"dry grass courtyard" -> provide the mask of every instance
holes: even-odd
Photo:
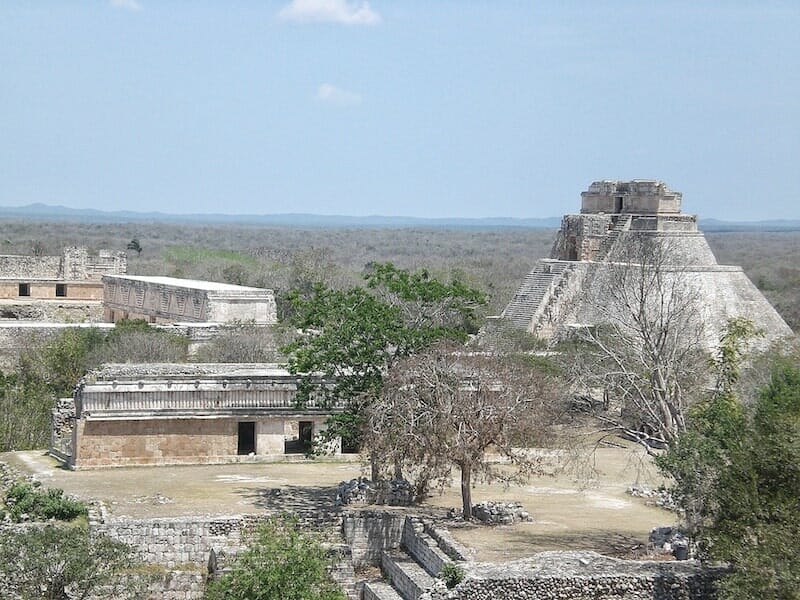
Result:
[[[230,515],[259,512],[265,509],[315,508],[333,509],[337,483],[362,475],[361,464],[333,461],[123,468],[86,471],[68,471],[41,451],[0,454],[0,459],[34,476],[46,486],[59,487],[84,500],[102,499],[113,516],[154,517],[193,515]],[[489,561],[522,557],[538,551],[558,549],[590,549],[613,555],[629,555],[635,546],[645,543],[650,528],[675,522],[676,517],[627,494],[625,489],[632,484],[658,485],[661,481],[653,466],[635,450],[616,448],[601,448],[596,453],[593,477],[577,476],[574,471],[532,479],[526,485],[512,486],[477,484],[473,491],[473,500],[519,501],[533,516],[535,521],[511,526],[489,526],[451,522],[447,525],[458,540],[475,551],[475,559]],[[459,482],[455,481],[442,495],[435,495],[413,510],[443,516],[447,508],[460,506]]]

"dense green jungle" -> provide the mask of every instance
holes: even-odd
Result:
[[[202,279],[271,288],[278,294],[320,280],[333,287],[348,286],[361,280],[361,274],[369,263],[389,261],[402,268],[424,268],[443,279],[454,273],[490,296],[486,314],[498,314],[511,298],[522,279],[538,258],[549,256],[556,230],[525,228],[314,228],[148,223],[98,223],[3,220],[0,254],[59,254],[65,245],[86,245],[92,250],[103,248],[128,252],[128,273]],[[737,231],[705,235],[720,264],[740,265],[795,331],[800,325],[800,232]],[[140,251],[127,248],[135,240]]]

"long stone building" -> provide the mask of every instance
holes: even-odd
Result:
[[[104,315],[106,322],[116,322],[123,319],[143,319],[151,323],[165,324],[176,323],[212,323],[249,322],[261,325],[275,324],[278,320],[273,290],[213,282],[154,276],[109,275],[103,277],[104,292],[103,297]]]
[[[215,463],[237,462],[243,460],[277,460],[293,454],[302,454],[325,428],[326,418],[344,408],[341,403],[313,399],[301,407],[296,404],[297,378],[278,366],[265,364],[178,364],[112,365],[88,373],[76,389],[73,398],[62,400],[53,414],[52,451],[75,469],[118,466]],[[341,452],[340,443],[333,443],[329,450],[336,454]]]
[[[612,310],[620,310],[611,306],[615,279],[623,269],[649,269],[651,274],[658,273],[661,285],[672,290],[673,297],[661,296],[672,303],[680,295],[695,298],[696,326],[701,327],[705,346],[710,349],[716,346],[728,318],[745,317],[754,322],[763,332],[763,343],[793,334],[791,330],[739,267],[719,265],[697,223],[697,216],[681,213],[682,195],[656,180],[634,180],[630,181],[595,181],[582,194],[581,213],[565,215],[548,259],[539,260],[523,281],[501,317],[514,326],[551,342],[567,337],[576,328],[600,325]],[[634,249],[650,248],[650,256],[635,256]]]

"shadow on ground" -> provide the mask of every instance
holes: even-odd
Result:
[[[311,511],[323,511],[340,510],[341,507],[334,506],[337,492],[336,487],[326,486],[286,486],[281,488],[245,489],[236,490],[239,495],[251,501],[254,506],[270,511],[288,511],[292,512]]]

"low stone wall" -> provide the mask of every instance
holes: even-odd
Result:
[[[421,600],[483,600],[489,598],[508,600],[609,600],[620,598],[628,600],[707,600],[715,598],[714,583],[725,570],[721,567],[704,566],[692,561],[624,561],[603,556],[593,552],[543,552],[524,559],[503,564],[467,563],[461,565],[466,571],[466,579],[451,591],[439,585],[422,596]]]
[[[451,562],[448,556],[438,546],[436,540],[425,532],[425,525],[421,519],[410,517],[405,518],[402,540],[402,545],[411,556],[432,576],[438,575],[444,565]]]
[[[450,534],[448,530],[436,527],[431,521],[424,521],[424,530],[436,543],[439,548],[448,556],[450,560],[455,562],[468,561],[473,552],[456,541]]]
[[[103,518],[101,508],[90,511],[90,529],[93,534],[103,534],[133,546],[145,562],[158,564],[171,569],[190,563],[196,565],[206,565],[212,548],[217,553],[236,553],[245,545],[247,533],[253,531],[257,525],[275,515],[264,513],[223,517],[188,517],[141,519],[119,518]],[[342,522],[341,514],[334,512],[310,512],[297,514],[301,526],[312,528],[330,527],[339,528]]]

